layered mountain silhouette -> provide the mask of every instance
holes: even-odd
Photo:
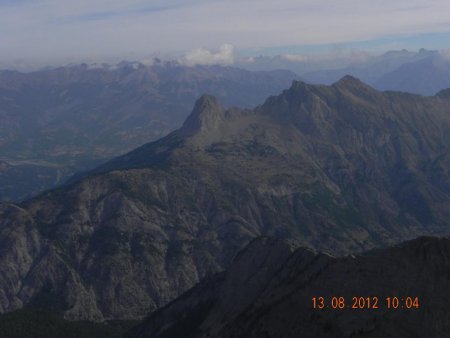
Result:
[[[448,57],[446,58],[440,55],[431,55],[421,60],[413,62],[408,62],[391,72],[384,75],[377,80],[373,85],[379,88],[386,90],[398,90],[425,95],[433,95],[437,93],[442,89],[450,87],[450,63]]]
[[[428,58],[438,57],[440,54],[436,51],[422,49],[418,52],[413,52],[405,50],[393,50],[377,56],[372,56],[366,55],[361,58],[357,58],[352,62],[344,67],[332,68],[328,67],[308,72],[299,72],[307,81],[311,81],[312,83],[331,84],[337,81],[345,75],[351,75],[369,84],[375,84],[381,78],[399,69],[405,65],[411,63],[419,62]],[[393,90],[404,91],[401,86]],[[404,75],[399,72],[399,76]],[[383,90],[384,88],[376,87]]]
[[[380,92],[348,75],[331,86],[315,86],[295,81],[290,88],[254,109],[223,108],[216,98],[207,95],[200,98],[182,127],[156,142],[150,143],[73,179],[70,184],[16,205],[0,204],[0,312],[7,312],[23,307],[45,308],[62,314],[69,319],[139,319],[168,303],[203,279],[227,268],[237,252],[253,239],[262,235],[290,239],[293,246],[303,246],[337,255],[359,252],[427,234],[440,235],[449,234],[450,202],[449,146],[450,142],[450,100],[445,92],[433,97],[391,92]]]
[[[75,172],[90,169],[105,161],[167,134],[180,126],[187,116],[197,98],[204,93],[211,93],[221,98],[225,105],[254,106],[261,103],[268,96],[277,93],[299,77],[288,71],[252,72],[230,67],[211,66],[185,67],[178,64],[158,62],[151,66],[124,62],[115,67],[107,66],[92,68],[85,64],[49,69],[28,73],[0,70],[0,200],[22,200],[61,183]]]
[[[361,255],[336,258],[302,248],[294,250],[290,244],[280,240],[263,238],[253,241],[236,258],[227,271],[204,281],[172,303],[155,313],[130,332],[128,337],[301,337],[334,337],[338,338],[357,337],[423,337],[438,338],[450,337],[450,325],[448,303],[450,296],[450,240],[424,237],[384,250],[377,250]],[[319,304],[319,297],[323,297],[325,303]]]

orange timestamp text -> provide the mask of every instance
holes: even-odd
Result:
[[[420,307],[419,297],[413,296],[399,297],[395,296],[382,298],[375,296],[366,297],[362,296],[355,296],[350,298],[346,298],[341,296],[337,296],[327,297],[320,296],[316,297],[312,297],[312,308],[320,310],[327,309],[341,310],[348,309],[378,309],[382,308],[387,309],[419,309]]]

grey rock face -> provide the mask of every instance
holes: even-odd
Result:
[[[38,306],[53,309],[72,319],[119,319],[140,318],[171,301],[203,279],[227,267],[237,252],[253,239],[262,235],[292,239],[294,247],[300,245],[335,254],[358,252],[426,234],[448,234],[450,214],[449,137],[450,101],[444,96],[426,98],[402,93],[381,93],[353,78],[347,77],[331,86],[310,86],[296,81],[292,87],[253,110],[225,109],[211,97],[202,98],[183,127],[164,138],[139,148],[73,180],[71,184],[46,193],[18,205],[4,204],[0,211],[0,311],[9,311],[25,306]],[[268,256],[254,273],[265,275],[263,266],[273,266]],[[246,305],[253,296],[249,291],[241,291],[250,297],[241,299]],[[230,285],[230,290],[242,282],[238,278]],[[261,287],[257,280],[253,281],[256,291]],[[224,313],[232,313],[234,308],[224,308]]]

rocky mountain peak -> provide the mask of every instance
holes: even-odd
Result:
[[[290,87],[289,91],[300,90],[305,90],[309,88],[311,86],[305,82],[297,80],[293,80],[292,83],[291,87]]]
[[[352,88],[352,89],[356,88],[367,87],[371,88],[370,87],[357,78],[350,75],[346,75],[334,83],[333,86],[338,87]]]
[[[350,75],[346,75],[336,82],[330,87],[336,91],[334,92],[339,94],[352,99],[352,103],[356,97],[363,99],[365,101],[382,100],[383,93],[377,90],[369,85],[354,77]]]
[[[272,96],[267,99],[263,105],[258,108],[259,109],[269,115],[270,115],[280,121],[288,119],[292,112],[291,110],[305,102],[311,100],[314,95],[317,91],[316,86],[308,84],[304,82],[294,80],[290,88],[283,91],[280,95],[276,96]]]
[[[313,85],[308,84],[302,81],[298,81],[294,80],[291,86],[288,90],[283,92],[283,94],[285,94],[287,101],[291,102],[296,101],[303,99],[304,99],[309,96],[314,92],[315,86]]]
[[[220,121],[224,119],[224,108],[220,103],[217,98],[211,95],[202,95],[196,102],[194,108],[191,113],[185,121],[181,129],[182,134],[193,135],[202,131],[215,129]]]

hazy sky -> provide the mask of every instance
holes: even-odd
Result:
[[[448,49],[450,45],[450,1],[446,0],[240,0],[159,0],[153,1],[125,0],[0,0],[0,61],[19,60],[51,62],[63,59],[79,60],[115,57],[136,59],[157,55],[181,55],[187,53],[185,59],[205,58],[214,61],[214,57],[219,61],[236,52],[245,55],[306,53],[336,48],[358,48],[368,50],[382,50],[406,48],[417,49],[421,47],[440,49]],[[209,52],[215,49],[216,54]]]

